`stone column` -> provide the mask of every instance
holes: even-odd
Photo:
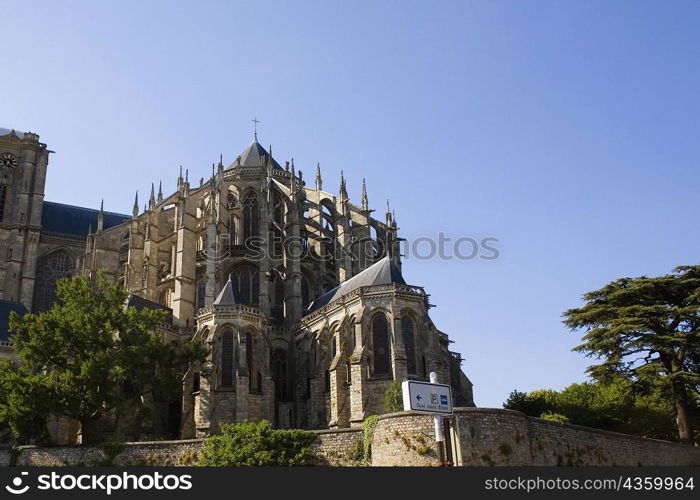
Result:
[[[351,381],[350,392],[350,422],[351,426],[356,426],[361,424],[367,415],[364,406],[364,399],[367,389],[367,382],[365,377],[367,362],[366,346],[362,334],[362,323],[359,321],[353,325],[353,333],[355,336],[355,348],[350,358]]]
[[[287,226],[284,230],[288,240],[285,244],[285,268],[287,272],[285,283],[285,314],[288,325],[293,325],[302,317],[301,274],[300,260],[302,251],[301,244],[300,216],[296,200],[293,200],[291,208],[287,215]]]
[[[240,423],[245,422],[248,418],[249,381],[251,376],[250,369],[247,365],[247,351],[250,347],[246,341],[246,336],[244,332],[238,331],[238,358],[236,366],[236,411],[235,422]]]
[[[175,255],[175,289],[172,304],[173,313],[179,326],[184,326],[192,321],[195,303],[195,270],[196,248],[196,235],[193,229],[193,224],[192,216],[188,213],[189,197],[182,196],[178,205],[178,216],[177,237]]]
[[[392,321],[390,323],[391,331],[390,333],[392,341],[392,368],[394,379],[400,381],[407,380],[407,367],[406,356],[401,329],[401,319],[394,316]]]

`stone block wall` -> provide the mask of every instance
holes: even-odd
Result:
[[[451,421],[456,463],[463,466],[578,465],[600,466],[611,465],[629,466],[648,465],[700,465],[700,447],[690,446],[610,432],[573,425],[546,421],[511,410],[476,408],[457,408]],[[17,466],[34,466],[96,465],[107,461],[117,465],[195,465],[205,440],[191,440],[124,443],[115,449],[98,446],[20,447],[15,451],[0,447],[0,466],[10,465],[15,454]],[[434,466],[439,464],[435,446],[433,416],[402,412],[379,416],[372,443],[372,466]],[[357,443],[362,440],[362,428],[314,431],[318,437],[313,448],[325,465],[342,466],[359,465],[354,461]]]
[[[452,436],[455,443],[455,463],[465,466],[578,465],[588,466],[700,465],[700,447],[644,438],[568,424],[561,424],[527,416],[520,412],[501,409],[473,408],[457,408],[451,420]],[[434,442],[433,416],[404,412],[380,417],[374,437],[372,465],[399,465],[414,466],[437,465]]]
[[[12,450],[9,446],[0,445],[0,466],[8,466],[11,464],[12,456]]]
[[[146,466],[150,465],[167,466],[180,466],[195,465],[200,451],[203,445],[203,439],[189,440],[165,441],[121,443],[118,452],[114,455],[115,450],[111,450],[106,446],[77,446],[43,447],[28,446],[20,447],[17,462],[17,466],[85,466],[105,464],[111,464],[121,466]]]
[[[314,450],[325,465],[338,466],[348,466],[357,465],[354,455],[355,448],[362,439],[362,429],[358,428],[353,428],[349,429],[315,431],[319,437],[314,444]]]
[[[375,429],[372,445],[372,466],[428,466],[437,465],[438,461],[435,444],[433,417],[428,415],[408,412],[401,412],[380,416]]]

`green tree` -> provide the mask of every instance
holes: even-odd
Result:
[[[204,360],[204,347],[197,342],[188,342],[180,349],[164,344],[156,330],[165,320],[165,311],[126,307],[127,294],[118,284],[109,282],[101,272],[94,283],[86,277],[60,280],[57,285],[58,302],[49,311],[39,314],[28,314],[20,318],[14,315],[9,319],[14,351],[22,363],[14,364],[5,361],[0,369],[0,421],[7,422],[15,436],[24,439],[38,439],[45,415],[64,416],[80,421],[83,443],[99,441],[96,425],[99,419],[126,406],[143,414],[146,410],[142,403],[142,396],[151,390],[175,397],[179,392],[184,374],[192,362]]]
[[[388,413],[393,413],[403,411],[403,395],[401,383],[397,380],[393,380],[386,389],[385,396],[385,408]]]
[[[207,439],[199,461],[199,466],[298,466],[313,465],[318,461],[311,445],[317,438],[313,432],[301,430],[283,430],[273,429],[268,421],[264,420],[256,423],[220,424],[221,434],[212,436]]]
[[[541,390],[526,393],[514,391],[504,404],[505,408],[519,410],[531,416],[613,431],[660,439],[673,440],[678,437],[673,415],[674,406],[668,388],[664,389],[660,380],[653,386],[644,387],[621,376],[607,378],[604,382],[589,382],[572,384],[561,391]]]
[[[675,408],[677,428],[680,441],[689,444],[693,443],[693,401],[697,396],[700,385],[698,362],[700,358],[700,266],[683,266],[676,268],[672,274],[658,277],[621,278],[584,295],[585,305],[564,312],[564,323],[573,330],[584,329],[583,343],[574,349],[599,359],[600,363],[590,366],[589,373],[598,381],[616,375],[646,384],[653,384],[661,380],[668,383]]]

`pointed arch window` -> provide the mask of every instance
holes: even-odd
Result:
[[[373,367],[374,375],[391,375],[391,358],[389,336],[387,317],[382,313],[378,313],[373,317],[371,325],[373,345]]]
[[[232,274],[234,291],[236,295],[237,300],[240,300],[242,304],[257,306],[259,302],[260,279],[258,270],[254,266],[246,265],[235,270]]]
[[[401,328],[402,338],[406,356],[407,364],[407,373],[413,375],[417,374],[415,341],[415,328],[413,319],[408,315],[404,315],[401,319]]]
[[[68,253],[62,250],[58,250],[40,259],[37,264],[36,278],[34,291],[33,304],[33,312],[40,312],[49,310],[56,300],[56,285],[59,279],[70,277],[75,266],[74,262]]]
[[[233,387],[234,355],[234,340],[233,333],[229,330],[225,330],[222,335],[221,373],[221,387]]]
[[[259,206],[257,197],[254,193],[250,193],[243,199],[243,205],[244,243],[247,244],[250,238],[259,236]]]
[[[271,313],[272,319],[275,324],[281,324],[284,319],[284,282],[280,276],[276,276],[274,280],[274,298],[273,305]]]

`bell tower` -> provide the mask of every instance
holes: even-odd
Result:
[[[29,310],[32,305],[36,260],[41,228],[41,218],[49,151],[45,144],[41,143],[37,134],[0,128],[0,299],[21,303]]]

